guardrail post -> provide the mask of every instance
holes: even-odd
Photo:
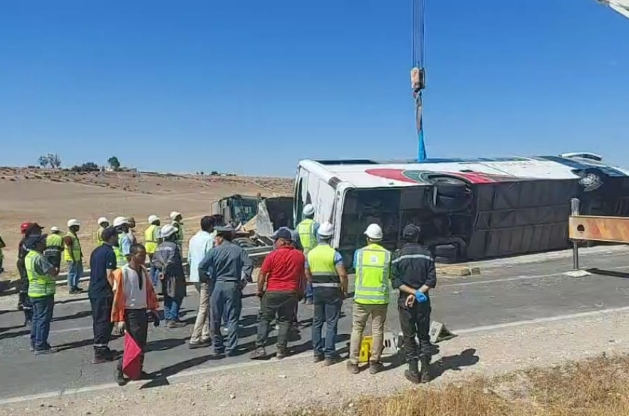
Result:
[[[573,246],[573,269],[576,271],[580,269],[579,262],[578,240],[572,240]],[[578,216],[580,211],[580,200],[577,198],[571,198],[571,216]]]

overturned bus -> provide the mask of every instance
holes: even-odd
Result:
[[[409,223],[422,227],[423,243],[429,246],[439,262],[454,262],[537,252],[566,248],[568,243],[567,228],[571,198],[581,199],[581,215],[627,216],[629,212],[629,171],[614,167],[603,162],[601,157],[590,153],[571,153],[558,156],[463,159],[435,159],[423,161],[381,162],[371,160],[303,161],[299,163],[294,192],[294,215],[297,224],[301,219],[303,206],[308,203],[315,205],[317,222],[329,221],[335,225],[333,245],[340,250],[349,265],[355,249],[365,244],[363,232],[369,223],[377,223],[384,229],[384,246],[392,250],[401,246],[401,230]]]

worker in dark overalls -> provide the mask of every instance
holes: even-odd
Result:
[[[213,335],[214,353],[219,356],[226,354],[230,356],[235,355],[238,344],[238,324],[242,307],[242,290],[251,279],[253,264],[246,252],[239,246],[231,242],[234,235],[234,229],[229,226],[221,226],[213,228],[216,233],[215,240],[215,245],[208,253],[199,265],[199,277],[202,282],[206,280],[210,283],[211,291],[211,328]],[[226,346],[220,329],[223,315],[225,318],[228,331]]]
[[[411,224],[403,228],[403,238],[406,242],[404,246],[395,252],[391,261],[391,279],[393,288],[399,289],[398,308],[400,323],[403,334],[404,347],[408,369],[405,373],[405,378],[414,383],[425,383],[430,381],[429,367],[433,349],[430,340],[429,330],[430,326],[431,305],[428,291],[436,286],[436,274],[434,260],[428,248],[420,244],[420,228]],[[418,368],[421,361],[421,374]]]

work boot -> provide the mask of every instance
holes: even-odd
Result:
[[[287,348],[285,347],[277,347],[276,354],[276,359],[280,360],[285,358],[288,354]]]
[[[419,372],[418,361],[416,360],[412,360],[414,361],[409,362],[408,367],[404,374],[406,378],[406,379],[415,384],[419,384],[420,382],[420,377]]]
[[[57,348],[49,347],[48,348],[40,350],[36,350],[34,351],[34,355],[42,355],[53,354],[58,352],[58,350]]]
[[[189,342],[189,349],[196,349],[208,347],[212,344],[211,343],[207,341],[202,341],[198,342]]]
[[[430,357],[420,357],[421,364],[420,381],[422,383],[426,383],[430,382],[432,378],[431,377],[429,370],[430,362]]]
[[[120,386],[124,386],[127,382],[121,369],[117,366],[116,365],[114,372],[114,379],[116,383]]]
[[[370,374],[374,375],[382,371],[384,368],[383,364],[380,362],[370,362],[370,366],[369,370]]]
[[[326,357],[324,363],[325,366],[331,366],[335,364],[339,361],[338,357]]]
[[[184,322],[176,320],[172,320],[168,322],[167,327],[168,328],[170,329],[186,327],[184,326],[188,325]]]
[[[253,351],[250,355],[250,359],[261,359],[266,357],[267,355],[266,351],[264,347],[258,347],[257,349]]]
[[[352,374],[359,374],[360,372],[360,370],[358,364],[355,364],[349,361],[347,363],[347,370]]]
[[[319,363],[323,361],[325,359],[323,355],[314,355],[313,363]]]

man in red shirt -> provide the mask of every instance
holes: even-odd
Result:
[[[305,267],[305,256],[292,245],[292,233],[287,229],[280,229],[275,235],[275,250],[266,257],[261,268],[257,285],[257,294],[261,299],[261,314],[258,326],[258,331],[256,343],[257,348],[251,355],[251,359],[259,359],[267,356],[265,348],[268,336],[270,323],[277,315],[277,322],[279,326],[276,358],[281,359],[287,355],[287,342],[289,327],[293,321],[300,294],[303,290],[302,285]]]

